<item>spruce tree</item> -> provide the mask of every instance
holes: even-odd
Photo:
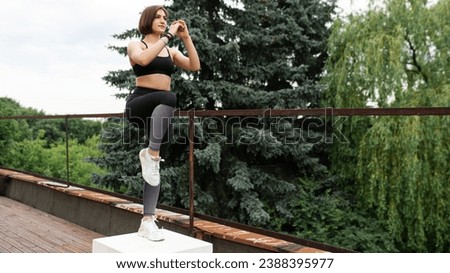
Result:
[[[322,124],[321,120],[304,117],[289,117],[281,118],[271,116],[270,109],[318,107],[323,86],[318,83],[326,58],[326,42],[329,32],[327,25],[331,22],[334,9],[334,1],[311,0],[307,1],[210,1],[202,0],[180,1],[176,0],[168,7],[170,20],[182,19],[186,21],[203,65],[201,71],[194,73],[177,71],[173,79],[172,90],[177,94],[179,109],[193,111],[231,109],[268,109],[263,117],[218,117],[196,118],[195,153],[196,211],[260,227],[273,228],[278,218],[289,219],[293,218],[288,206],[297,198],[297,182],[300,177],[310,177],[314,179],[325,179],[326,168],[320,158],[323,154],[323,128],[307,132],[305,127],[312,123]],[[188,207],[187,121],[185,117],[178,117],[174,119],[175,136],[162,171],[162,188],[160,201],[169,205]],[[142,184],[137,155],[138,148],[121,146],[121,141],[105,145],[109,169],[118,171],[111,175],[97,179],[98,183],[117,181],[116,186],[126,181],[128,186]],[[116,95],[124,98],[128,90],[132,89],[134,78],[130,70],[110,72],[104,79],[109,83],[125,91]],[[137,31],[133,29],[114,36],[119,39],[139,38]],[[134,147],[142,146],[142,138],[134,138]],[[125,55],[124,48],[111,46],[113,50]],[[181,43],[176,39],[172,45],[184,50]]]

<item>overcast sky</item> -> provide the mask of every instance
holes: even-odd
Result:
[[[106,48],[109,44],[119,45],[121,44],[110,36],[136,27],[140,13],[146,6],[154,4],[164,4],[164,1],[134,0],[16,0],[2,2],[0,10],[0,97],[9,97],[17,101],[23,106],[42,110],[47,114],[71,114],[116,113],[123,111],[124,100],[116,100],[113,96],[117,89],[110,87],[101,79],[109,71],[130,68],[127,59]],[[365,8],[367,0],[337,0],[344,13]]]

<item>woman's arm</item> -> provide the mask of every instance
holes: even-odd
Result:
[[[197,71],[201,69],[200,61],[196,49],[190,36],[188,31],[187,26],[183,20],[179,20],[180,26],[177,32],[177,35],[183,42],[187,51],[187,57],[177,50],[175,50],[174,59],[175,65],[185,70],[192,71]]]
[[[128,44],[127,51],[128,57],[129,55],[131,65],[138,64],[142,66],[145,66],[152,62],[161,51],[166,45],[165,41],[161,38],[157,43],[151,45],[146,49],[142,48],[143,44],[139,41],[133,41]]]

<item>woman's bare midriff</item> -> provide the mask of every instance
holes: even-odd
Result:
[[[170,91],[171,83],[171,77],[168,76],[163,74],[150,74],[152,75],[148,75],[137,77],[136,80],[136,85],[137,87],[141,87],[160,90]]]

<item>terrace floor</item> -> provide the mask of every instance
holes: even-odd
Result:
[[[105,236],[44,212],[8,198],[0,195],[0,253],[90,253],[92,249],[92,239],[103,237]]]

